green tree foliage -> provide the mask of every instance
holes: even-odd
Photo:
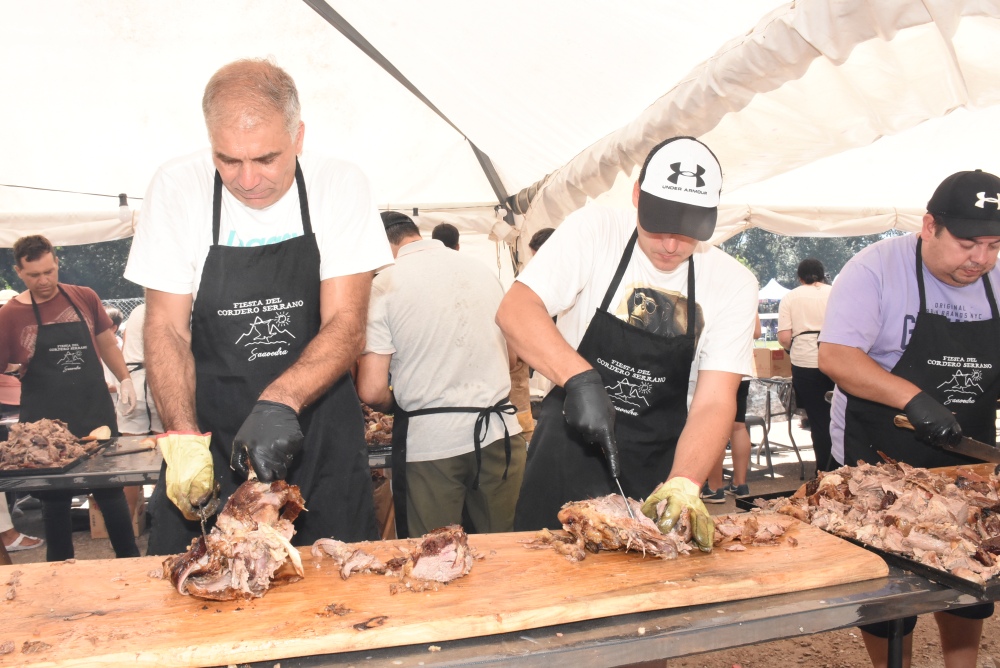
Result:
[[[848,237],[795,237],[778,235],[758,228],[751,228],[740,233],[720,245],[721,249],[737,259],[753,272],[762,286],[773,278],[786,288],[793,289],[799,285],[796,271],[800,261],[811,257],[820,260],[825,268],[828,282],[833,280],[847,262],[860,250],[881,239],[902,234],[894,229],[880,234]]]
[[[84,245],[56,247],[56,254],[59,260],[59,276],[60,282],[92,287],[102,299],[115,299],[139,297],[144,296],[142,287],[127,281],[122,276],[131,246],[131,238],[114,241]],[[12,288],[20,291],[24,289],[24,285],[17,276],[14,270],[14,260],[12,248],[0,249],[0,283],[5,283],[4,287]]]

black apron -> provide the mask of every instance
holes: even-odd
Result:
[[[408,538],[407,509],[406,465],[408,422],[411,417],[434,414],[451,413],[477,413],[473,435],[474,449],[477,467],[472,489],[478,489],[482,440],[487,436],[491,414],[497,414],[504,426],[504,435],[506,466],[503,476],[505,481],[511,458],[510,436],[502,414],[516,414],[516,408],[510,402],[509,397],[504,397],[492,406],[486,407],[437,407],[406,411],[396,406],[393,415],[392,446],[392,491],[397,538]]]
[[[602,302],[589,325],[577,350],[601,375],[616,410],[615,434],[621,461],[621,486],[628,497],[644,500],[670,474],[677,442],[686,421],[688,382],[695,351],[696,304],[693,255],[688,261],[686,334],[669,338],[640,329],[607,312],[633,254],[638,231],[631,236]],[[617,492],[600,445],[587,443],[563,418],[564,389],[557,386],[544,398],[528,452],[525,473],[515,515],[514,531],[561,528],[556,515],[563,504]]]
[[[984,275],[982,281],[991,309],[991,320],[963,322],[951,322],[945,316],[926,312],[921,240],[917,241],[916,252],[916,272],[919,295],[919,310],[909,343],[891,373],[910,381],[954,412],[965,435],[989,444],[996,444],[995,420],[997,395],[1000,391],[1000,320],[995,297],[988,276]],[[912,431],[895,428],[893,419],[901,410],[847,394],[844,437],[845,464],[853,465],[859,460],[871,463],[882,462],[877,451],[916,467],[937,467],[974,463],[978,461],[930,446],[917,439]]]
[[[312,229],[302,171],[296,163],[296,178],[304,234],[278,243],[252,247],[220,246],[222,180],[216,172],[213,205],[213,244],[206,259],[192,315],[192,349],[196,373],[196,406],[199,429],[212,433],[211,450],[222,503],[245,480],[229,467],[233,438],[263,390],[295,361],[320,328],[320,254]],[[295,521],[294,545],[307,545],[324,536],[348,542],[377,539],[370,472],[365,441],[362,409],[349,374],[344,375],[298,416],[305,438],[302,449],[289,469],[287,482],[298,485],[309,509]],[[188,521],[165,495],[163,469],[152,504],[154,519],[148,554],[168,554],[183,551],[200,532],[199,522]]]
[[[42,324],[39,309],[32,295],[31,301],[38,328],[34,353],[22,380],[19,422],[32,422],[45,418],[63,420],[74,435],[82,438],[101,425],[110,427],[114,436],[118,435],[116,413],[105,379],[102,364],[94,347],[89,328],[81,312],[60,285],[56,287],[74,309],[79,321]]]

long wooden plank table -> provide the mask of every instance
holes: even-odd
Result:
[[[264,598],[246,602],[212,602],[179,595],[165,581],[149,576],[159,568],[160,558],[25,565],[0,567],[0,584],[17,578],[15,599],[0,603],[5,622],[0,629],[0,648],[6,643],[11,652],[0,656],[0,666],[167,665],[219,665],[435,642],[503,633],[612,616],[768,596],[884,577],[889,572],[882,558],[788,517],[778,517],[798,544],[698,554],[668,561],[621,553],[591,555],[575,564],[548,550],[527,550],[520,542],[532,534],[501,534],[470,536],[470,543],[482,556],[469,575],[437,591],[389,593],[389,577],[358,574],[343,582],[330,559],[318,561],[305,554],[306,580],[270,590]],[[369,544],[373,549],[392,552],[400,541]]]

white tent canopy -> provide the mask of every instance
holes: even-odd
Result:
[[[669,0],[641,0],[615,5],[589,0],[538,2],[511,0],[498,7],[443,0],[428,4],[389,0],[231,0],[122,3],[116,0],[57,0],[51,3],[5,3],[0,45],[6,63],[0,82],[8,93],[0,144],[0,245],[26,232],[43,232],[61,244],[120,238],[131,232],[118,218],[117,193],[128,193],[133,211],[159,163],[207,144],[199,107],[202,88],[213,71],[236,57],[272,56],[295,77],[302,94],[307,147],[357,162],[370,177],[383,208],[418,209],[426,222],[445,217],[462,229],[513,237],[492,211],[500,196],[509,196],[523,239],[593,199],[629,206],[632,181],[645,154],[659,139],[678,134],[698,135],[716,151],[725,172],[724,201],[716,241],[752,225],[787,234],[837,235],[916,227],[933,186],[952,171],[978,167],[1000,174],[1000,30],[1000,0],[797,0],[717,0],[709,6]],[[353,27],[440,111],[436,114],[326,21],[332,11]],[[487,156],[497,178],[491,183],[470,145]]]
[[[791,290],[784,287],[777,282],[773,277],[764,287],[760,289],[758,294],[759,300],[779,300]]]

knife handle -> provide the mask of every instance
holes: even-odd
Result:
[[[896,427],[912,430],[914,430],[913,426],[905,415],[900,414],[894,417],[893,422]]]

